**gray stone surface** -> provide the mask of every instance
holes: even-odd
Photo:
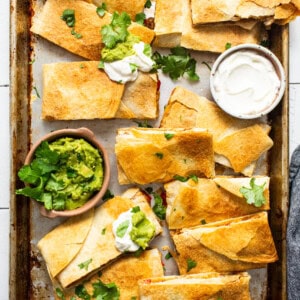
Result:
[[[298,146],[293,153],[290,166],[290,203],[288,223],[287,230],[287,266],[288,292],[288,300],[300,300],[300,146]]]

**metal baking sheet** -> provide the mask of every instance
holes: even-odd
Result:
[[[36,0],[12,0],[11,5],[11,143],[12,154],[11,177],[11,216],[10,299],[52,299],[52,287],[43,260],[36,247],[37,241],[45,234],[63,220],[59,218],[52,220],[41,216],[34,202],[20,196],[16,197],[14,191],[23,184],[18,181],[16,175],[32,143],[45,134],[56,129],[86,127],[90,128],[103,143],[108,150],[112,167],[112,172],[116,175],[116,165],[114,153],[114,144],[116,129],[122,127],[132,126],[136,124],[131,120],[56,121],[47,122],[40,119],[41,111],[41,99],[37,97],[33,87],[42,95],[41,68],[44,63],[63,61],[79,61],[84,59],[73,55],[41,38],[31,36],[29,32],[33,13],[32,8],[42,6],[44,1]],[[268,156],[269,173],[271,177],[271,203],[270,222],[280,260],[265,269],[251,270],[251,293],[253,299],[286,299],[286,258],[285,239],[288,199],[288,93],[286,89],[283,101],[270,115],[270,121],[272,125],[271,137],[274,141],[274,146]],[[171,91],[175,85],[184,86],[201,95],[211,98],[209,90],[209,75],[210,71],[204,63],[212,64],[218,55],[205,52],[190,52],[198,61],[197,71],[201,78],[199,83],[191,83],[184,79],[175,82],[160,74],[162,85],[160,99],[160,112],[162,113]],[[274,26],[270,32],[271,50],[276,54],[283,64],[288,75],[288,27]],[[119,186],[115,175],[111,178],[110,189],[117,195],[129,187]],[[150,123],[154,126],[158,126],[160,118]],[[167,276],[172,272],[167,267]],[[35,64],[28,64],[34,58]]]

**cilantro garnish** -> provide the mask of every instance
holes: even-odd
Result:
[[[173,257],[171,253],[169,251],[165,256],[166,261],[167,260]]]
[[[131,211],[133,213],[135,213],[140,211],[140,207],[138,206],[136,206],[132,208]]]
[[[181,182],[185,182],[189,180],[190,179],[192,179],[196,184],[198,181],[198,177],[195,175],[191,175],[184,177],[185,176],[175,175],[173,177],[174,180],[177,180]]]
[[[165,133],[164,135],[167,140],[169,140],[174,137],[174,134],[170,133]]]
[[[144,14],[143,12],[141,13],[136,14],[135,18],[135,22],[141,25],[143,25],[146,18],[145,12]]]
[[[145,128],[150,128],[154,127],[150,125],[147,120],[143,121],[140,122],[138,121],[133,121],[138,124],[138,127]]]
[[[108,189],[107,189],[102,199],[104,201],[106,201],[112,198],[114,198],[114,194]]]
[[[70,27],[74,27],[75,25],[75,11],[72,9],[65,9],[62,14],[61,19],[65,21],[69,28]]]
[[[91,299],[91,295],[89,295],[89,294],[84,286],[84,284],[83,286],[82,284],[75,287],[75,291],[76,297],[77,295],[80,299],[89,300]]]
[[[74,37],[78,39],[82,38],[82,36],[81,34],[76,32],[74,28],[75,26],[75,11],[72,9],[65,9],[62,14],[61,19],[65,21],[68,27],[72,28],[71,33]]]
[[[196,261],[195,261],[190,258],[188,258],[187,261],[187,271],[188,273],[191,269],[196,267],[197,265]]]
[[[249,204],[253,204],[255,207],[259,207],[263,206],[266,202],[266,199],[263,193],[264,192],[264,188],[266,183],[260,186],[255,184],[255,178],[251,178],[250,183],[250,188],[244,187],[244,186],[240,188],[240,192],[244,197],[245,198],[247,203]]]
[[[204,219],[202,219],[201,222],[202,226],[203,225],[207,224],[206,220]]]
[[[231,46],[231,43],[227,42],[225,45],[225,49],[228,50],[230,47],[231,49],[232,44]]]
[[[35,59],[33,59],[28,63],[31,65],[35,63]]]
[[[170,48],[171,54],[167,55],[168,56],[163,56],[159,53],[157,51],[152,55],[152,59],[155,61],[156,65],[154,66],[154,70],[161,69],[163,73],[168,73],[171,79],[176,80],[180,77],[186,74],[189,80],[198,81],[200,77],[196,73],[196,60],[192,58],[186,49],[182,47]]]
[[[157,217],[162,220],[165,220],[166,214],[166,208],[163,204],[163,200],[162,199],[157,193],[153,193],[154,199],[154,206],[152,208]]]
[[[127,220],[119,224],[119,226],[118,226],[116,231],[116,235],[121,238],[124,237],[125,234],[129,226],[129,220]]]
[[[152,0],[147,0],[144,6],[146,8],[150,8],[152,4],[151,1]]]
[[[103,228],[101,232],[102,235],[105,235],[106,231],[106,228]]]
[[[79,264],[78,265],[79,268],[81,269],[85,269],[87,272],[89,264],[92,262],[92,258],[90,258],[90,259],[86,261]]]
[[[94,290],[93,291],[93,298],[104,300],[118,300],[120,296],[120,292],[118,287],[117,287],[115,283],[108,283],[106,284],[104,283],[100,280],[98,280],[98,282],[92,284]]]
[[[102,17],[104,16],[107,10],[107,7],[105,3],[103,2],[101,6],[96,8],[96,11],[99,16]]]
[[[163,159],[163,153],[158,152],[154,154],[156,155],[155,156],[159,158],[159,159]]]
[[[37,88],[36,86],[33,86],[33,90],[35,91],[37,97],[40,98],[41,98]]]
[[[56,288],[55,290],[56,294],[58,297],[59,298],[63,300],[65,300],[66,299],[64,294],[62,290],[60,288]]]
[[[107,48],[111,49],[115,47],[117,43],[122,42],[124,42],[129,34],[128,30],[127,29],[128,27],[131,23],[130,17],[127,13],[123,12],[120,15],[118,12],[114,12],[112,16],[112,20],[110,24],[108,25],[104,25],[101,29],[102,38],[102,42],[104,43]]]

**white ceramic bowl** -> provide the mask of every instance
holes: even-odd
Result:
[[[243,44],[231,48],[222,53],[217,59],[213,65],[211,72],[210,79],[210,87],[213,98],[219,107],[227,113],[235,117],[245,119],[252,119],[260,117],[265,115],[272,111],[278,104],[281,100],[285,91],[286,81],[285,73],[282,65],[277,57],[271,51],[264,47],[260,45],[252,44]],[[270,61],[273,66],[279,80],[280,84],[273,97],[271,102],[265,107],[261,110],[253,111],[245,113],[245,111],[238,111],[239,109],[236,105],[233,109],[233,107],[227,103],[224,104],[224,98],[220,97],[216,90],[216,86],[215,82],[217,82],[218,71],[221,64],[231,56],[237,52],[244,52],[249,51],[259,55],[265,58]]]

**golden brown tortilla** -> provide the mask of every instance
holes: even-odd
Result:
[[[172,180],[175,175],[186,176],[193,174],[200,176],[212,177],[214,174],[214,168],[212,142],[212,137],[210,133],[205,130],[199,129],[183,130],[177,129],[167,130],[169,129],[131,128],[118,129],[117,142],[115,146],[115,151],[117,158],[119,183],[122,184],[132,183],[145,184],[153,182],[166,182]],[[166,134],[172,134],[171,138],[167,139]]]
[[[218,299],[229,300],[250,300],[251,298],[249,290],[249,286],[250,276],[246,273],[229,274],[209,273],[203,273],[203,274],[176,276],[169,276],[157,278],[152,278],[141,280],[139,281],[140,299],[155,300],[159,299],[164,300],[180,299],[191,300],[197,299],[206,300]]]

